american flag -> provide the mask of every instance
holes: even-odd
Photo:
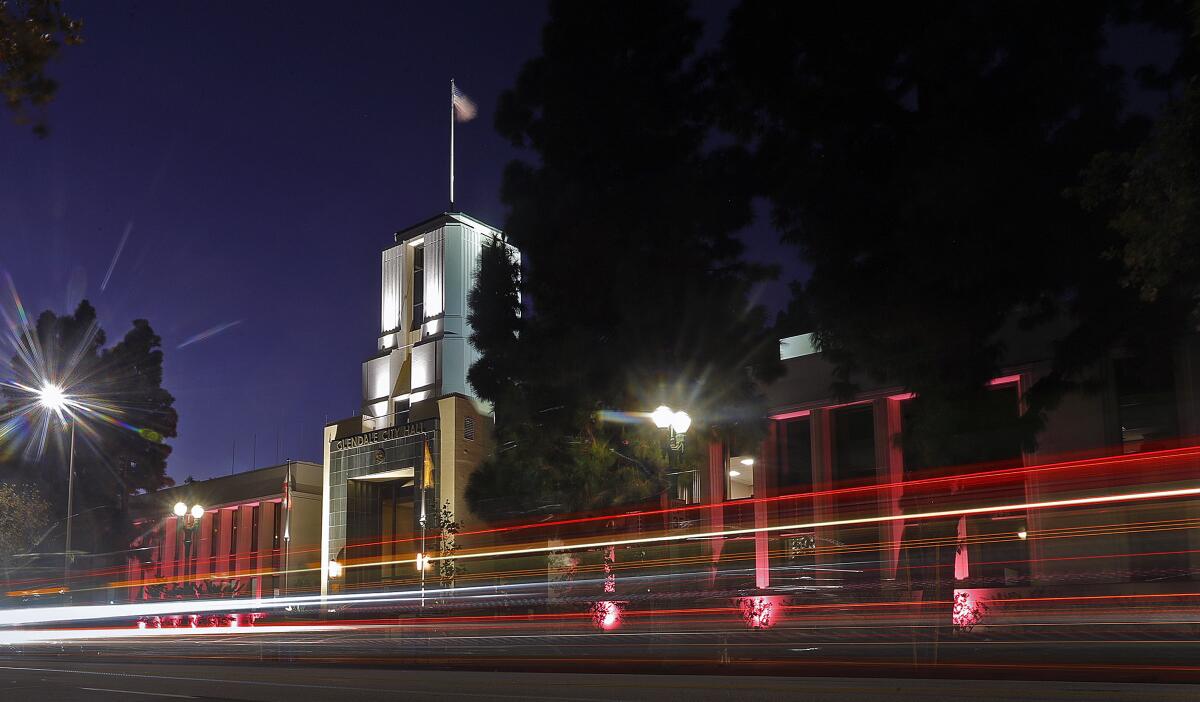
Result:
[[[473,101],[468,97],[452,82],[451,85],[451,92],[452,104],[455,114],[456,119],[461,122],[466,122],[471,120],[477,115],[477,108]]]

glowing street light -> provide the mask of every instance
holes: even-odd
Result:
[[[193,532],[206,512],[201,504],[194,504],[189,507],[186,502],[180,501],[174,504],[172,511],[175,516],[181,518],[178,523],[185,532],[184,545],[185,549],[184,560],[184,569],[185,577],[193,573],[188,573],[192,566]]]
[[[328,563],[328,573],[330,579],[336,579],[341,577],[343,573],[343,566],[338,560],[330,560]]]
[[[44,408],[61,416],[63,411],[67,405],[67,396],[63,389],[58,385],[51,383],[46,383],[37,392],[38,403]]]
[[[692,422],[690,415],[684,411],[675,411],[664,405],[660,405],[650,414],[650,418],[657,428],[668,430],[669,450],[682,454],[684,442],[684,436],[690,427]]]
[[[690,427],[691,423],[691,418],[685,411],[677,411],[672,415],[671,422],[671,428],[674,433],[681,435],[685,434]]]

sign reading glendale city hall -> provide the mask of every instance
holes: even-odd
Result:
[[[372,431],[331,442],[334,451],[360,447],[380,442],[428,433],[428,429],[423,429],[413,423],[401,426]]]

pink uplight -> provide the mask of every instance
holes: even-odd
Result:
[[[601,601],[593,604],[591,609],[593,624],[598,628],[605,630],[611,630],[619,627],[622,620],[622,609],[619,603],[611,601]]]
[[[739,603],[744,621],[753,629],[766,629],[772,627],[776,622],[779,609],[777,597],[765,596],[740,598]]]

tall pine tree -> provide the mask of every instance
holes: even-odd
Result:
[[[763,414],[757,384],[778,371],[777,346],[763,310],[750,302],[750,289],[770,272],[744,263],[737,231],[750,221],[749,190],[728,178],[740,161],[740,151],[713,147],[709,142],[709,96],[695,50],[701,27],[682,2],[606,4],[552,2],[539,57],[525,64],[514,87],[502,96],[495,124],[500,132],[533,158],[511,162],[505,173],[502,197],[510,209],[506,227],[525,260],[522,290],[530,307],[514,344],[490,345],[480,338],[484,358],[472,371],[476,389],[495,403],[503,440],[495,459],[477,473],[468,496],[477,512],[502,517],[504,510],[487,510],[484,501],[513,506],[507,513],[586,510],[655,497],[664,487],[660,434],[645,420],[629,424],[606,420],[665,404],[688,411],[695,419],[689,464],[698,468],[703,440],[717,433],[759,431]]]

